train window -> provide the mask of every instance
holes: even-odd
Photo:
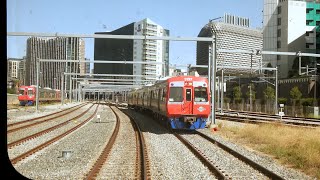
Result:
[[[195,87],[194,90],[194,102],[207,102],[208,100],[207,92],[207,88],[205,87]]]
[[[191,101],[192,99],[191,89],[186,89],[186,101]]]
[[[28,90],[28,95],[31,96],[33,95],[33,91],[32,90]]]
[[[19,95],[24,95],[24,89],[19,89]]]
[[[183,88],[181,87],[171,87],[170,90],[170,94],[169,101],[172,102],[182,102],[183,100],[183,95],[182,97],[183,92]]]

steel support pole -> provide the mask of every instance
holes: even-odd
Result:
[[[278,110],[277,112],[278,108],[278,67],[276,67],[276,71],[275,75],[276,73],[275,86],[275,114],[278,114]]]
[[[211,125],[216,124],[215,113],[215,98],[214,100],[216,89],[216,33],[215,33],[213,38],[212,45],[213,49],[212,47],[212,65],[212,86],[211,101],[212,105],[211,116],[212,120],[211,121]]]
[[[299,75],[301,75],[301,59],[300,52],[301,54],[300,50],[298,54],[299,56]]]
[[[221,113],[223,113],[224,101],[224,71],[222,68],[222,73],[221,78],[222,76],[221,81],[222,86],[221,95]]]
[[[37,68],[37,73],[36,78],[37,76],[37,80],[36,84],[37,82],[36,95],[36,113],[38,113],[39,107],[39,82],[40,68],[40,62],[38,58],[37,58],[36,62]]]
[[[220,98],[221,92],[220,94],[221,91],[220,90],[221,86],[220,81],[220,77],[218,77],[217,80],[218,89],[217,90],[217,96],[218,94],[217,99],[217,108],[220,108]]]
[[[212,56],[212,51],[213,47],[212,49],[213,44],[210,46],[209,47],[209,51],[210,55],[209,53],[208,66],[208,86],[210,90],[210,95],[213,96],[211,77],[211,72],[212,66],[211,68]],[[213,123],[212,120],[211,116],[209,116],[208,119],[209,122],[211,117],[211,124]],[[210,102],[212,98],[210,98],[209,102]],[[212,110],[212,106],[211,107],[211,112]],[[213,43],[213,41],[211,42]],[[212,103],[210,104],[212,105]]]
[[[64,97],[64,74],[62,71],[61,76],[61,105],[63,105]]]
[[[72,100],[72,75],[68,76],[70,77],[69,86],[70,90],[69,88],[69,101],[71,104]]]

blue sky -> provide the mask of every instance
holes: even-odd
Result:
[[[52,1],[44,0],[7,0],[7,32],[32,32],[55,33],[92,34],[95,32],[108,31],[112,31],[133,22],[139,21],[145,18],[149,18],[166,29],[169,29],[171,36],[192,37],[196,37],[204,25],[211,19],[219,17],[226,13],[250,18],[251,28],[262,27],[262,22],[263,16],[262,12],[263,6],[263,0],[157,0],[116,0],[112,1],[102,0],[56,0]],[[170,41],[170,64],[196,64],[196,42],[192,42]],[[20,58],[25,55],[26,41],[27,37],[7,37],[7,57],[13,57]],[[85,39],[86,43],[86,57],[93,61],[94,53],[94,39]]]

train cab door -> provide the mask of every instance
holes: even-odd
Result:
[[[193,103],[192,98],[193,100],[192,95],[193,97],[192,88],[187,87],[186,89],[185,87],[185,102],[183,104],[183,113],[186,114],[193,114]]]

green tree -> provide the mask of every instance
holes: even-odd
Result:
[[[264,92],[264,97],[266,101],[267,109],[267,113],[268,111],[271,112],[271,101],[275,99],[275,91],[272,87],[268,86],[264,91],[263,94]]]
[[[236,102],[237,103],[241,102],[241,98],[242,94],[240,90],[240,88],[241,87],[237,86],[233,88],[233,97]]]
[[[300,100],[302,96],[302,94],[297,86],[296,86],[292,88],[290,92],[290,95],[292,99],[294,106],[295,106],[296,101],[300,101]]]
[[[263,94],[264,92],[264,96],[266,100],[274,100],[275,98],[275,91],[272,87],[268,86],[264,91]]]

